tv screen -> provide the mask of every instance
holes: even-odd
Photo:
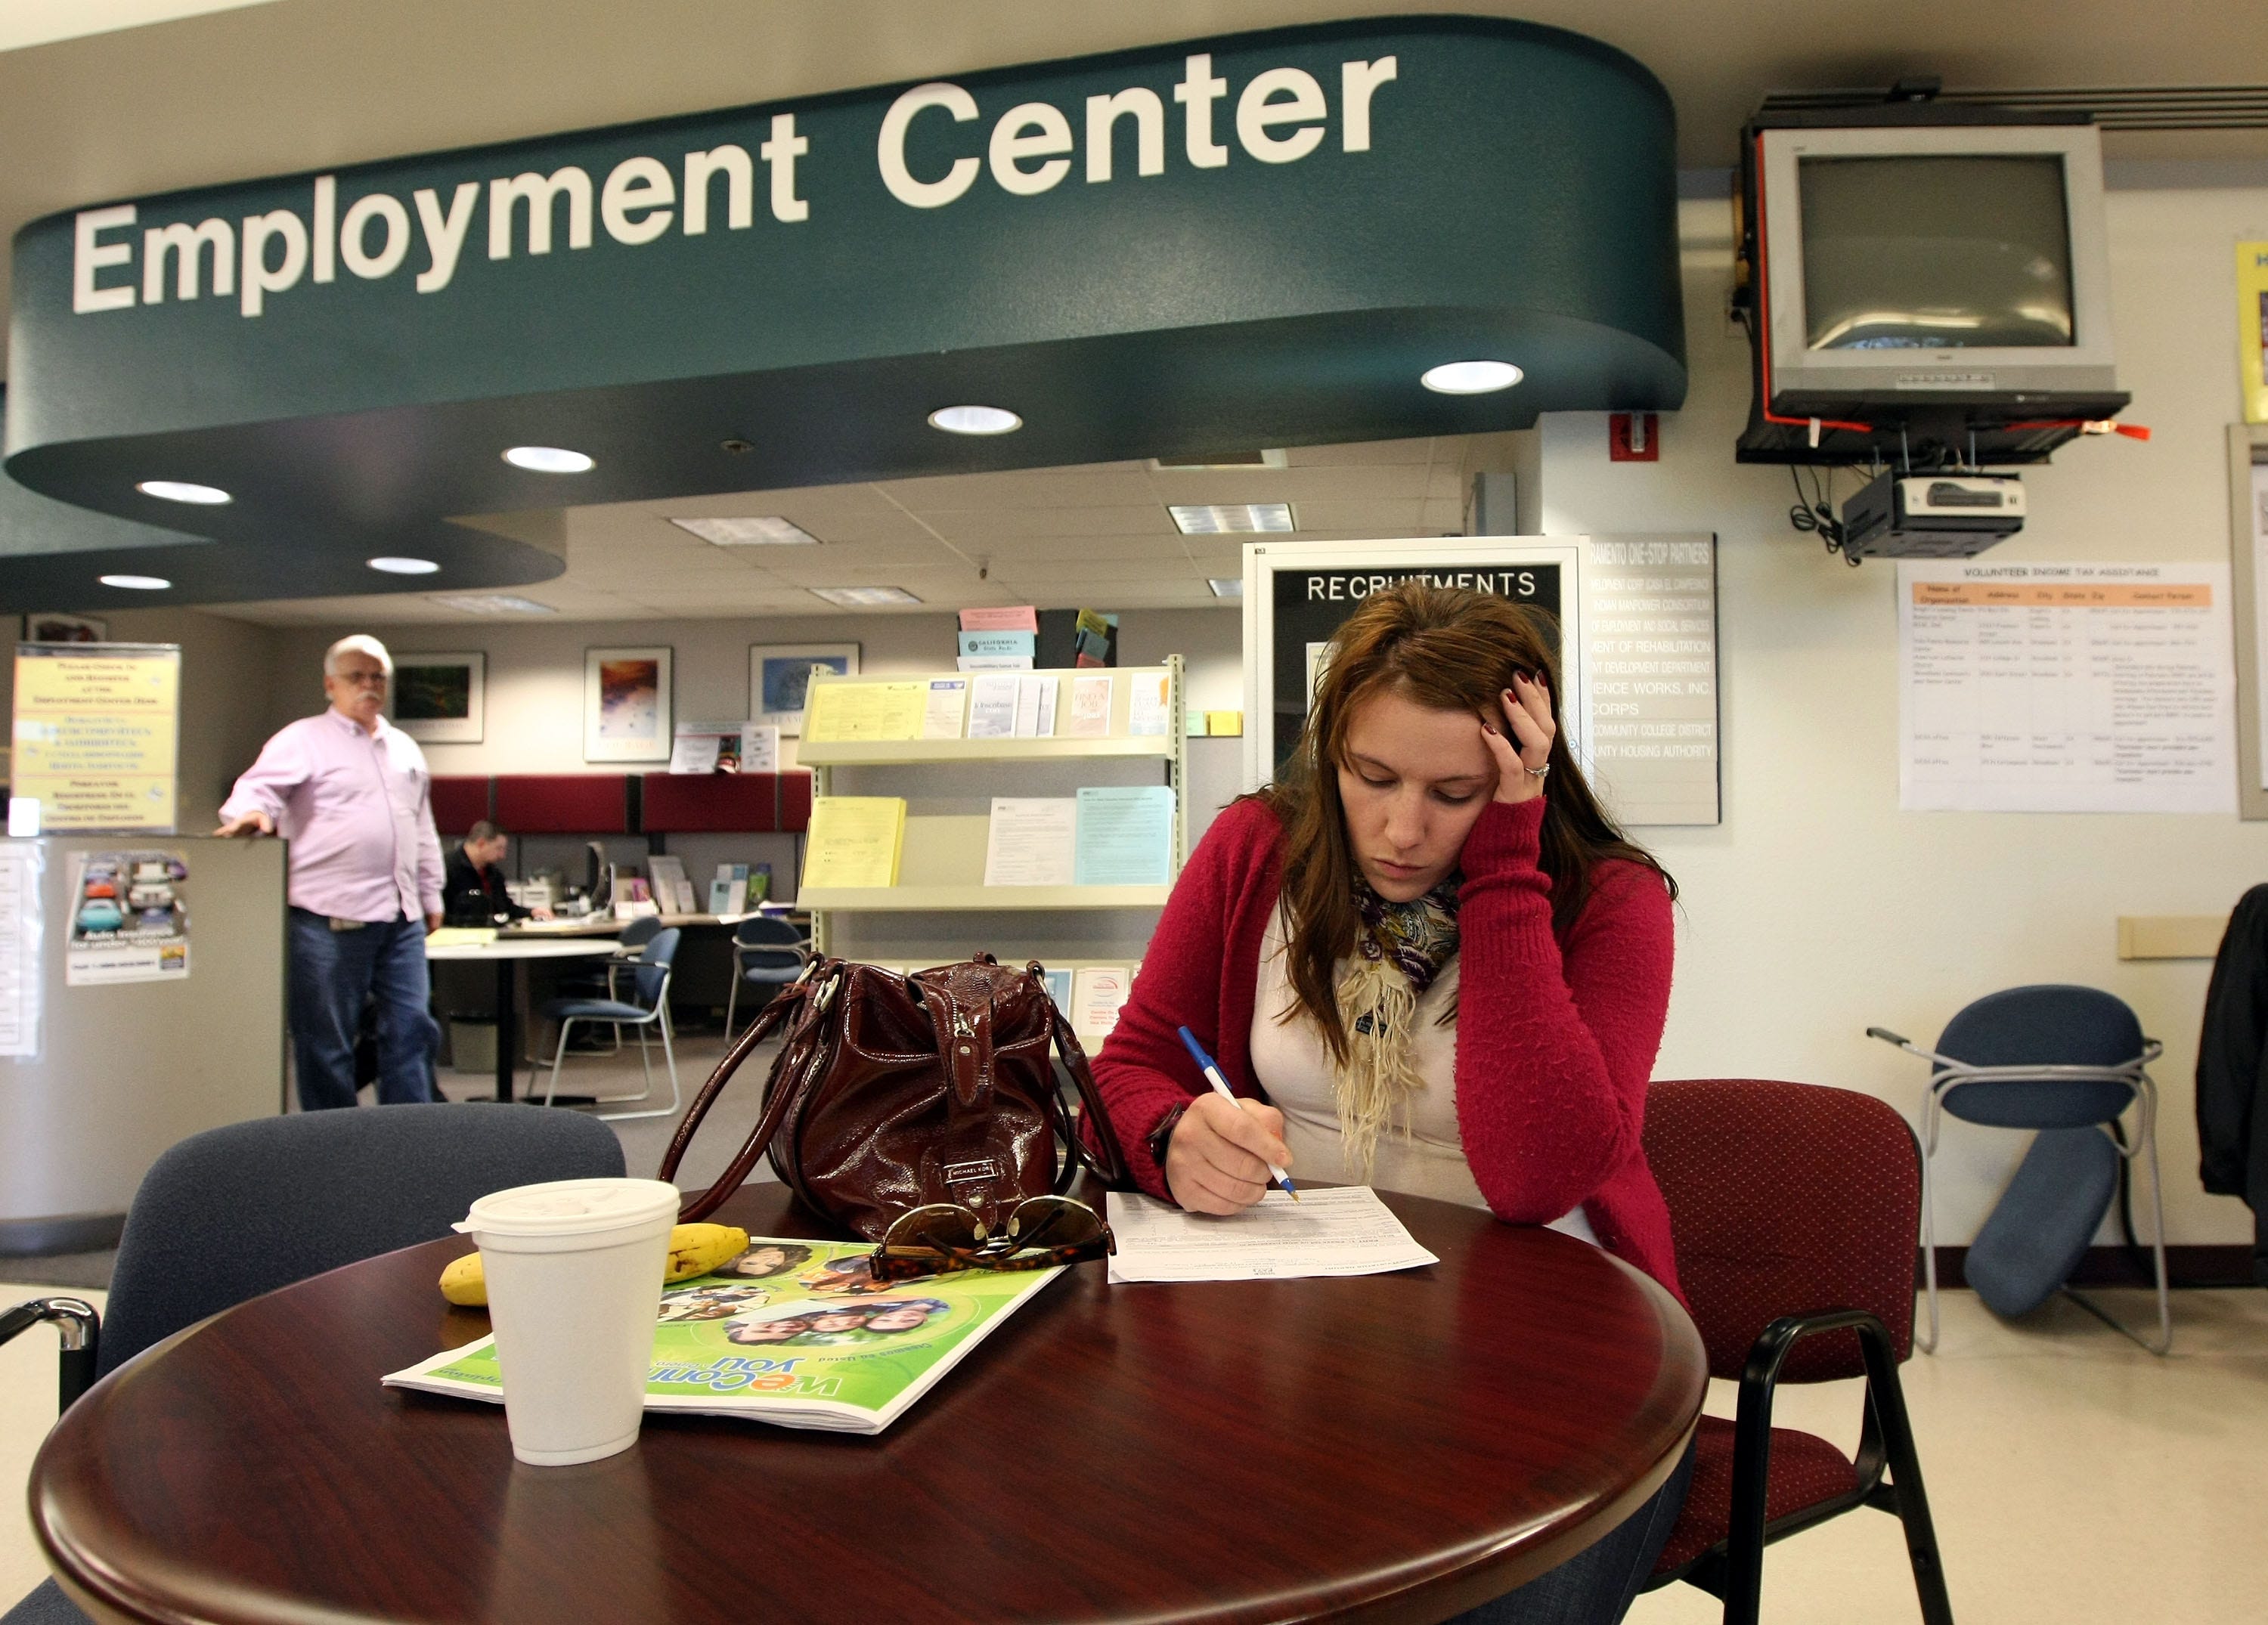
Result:
[[[2075,343],[2074,299],[2063,158],[2051,154],[1831,157],[1803,155],[1799,160],[1804,308],[1808,347],[1815,350],[2070,347]]]

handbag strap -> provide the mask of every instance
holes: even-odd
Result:
[[[679,1223],[697,1223],[739,1190],[784,1120],[795,1091],[781,1085],[782,1069],[804,1048],[803,1043],[834,1001],[841,979],[842,961],[831,959],[813,963],[798,981],[781,991],[766,1007],[706,1081],[675,1133],[661,1163],[658,1178],[671,1180],[705,1115],[722,1090],[750,1053],[792,1018],[795,1023],[773,1064],[764,1113],[728,1167],[705,1192],[688,1200],[681,1209]]]
[[[1048,1008],[1055,1043],[1080,1096],[1085,1119],[1093,1124],[1100,1156],[1087,1145],[1085,1136],[1073,1131],[1068,1135],[1071,1154],[1066,1160],[1064,1184],[1066,1188],[1078,1166],[1083,1165],[1094,1172],[1108,1188],[1130,1188],[1132,1183],[1123,1151],[1093,1075],[1089,1061],[1069,1021],[1046,989],[1044,971],[1037,961],[1031,961],[1027,967]]]

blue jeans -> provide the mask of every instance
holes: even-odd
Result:
[[[1692,1476],[1696,1452],[1690,1444],[1679,1465],[1653,1496],[1616,1528],[1564,1563],[1502,1597],[1456,1617],[1447,1625],[1614,1625],[1622,1620],[1647,1579],[1677,1520]]]
[[[333,930],[325,916],[295,907],[289,909],[289,1013],[301,1109],[309,1111],[356,1105],[355,1045],[364,1002],[375,1000],[379,1063],[378,1096],[380,1104],[426,1102],[438,1099],[432,1071],[441,1034],[428,1009],[431,995],[423,919],[369,923],[352,930]]]

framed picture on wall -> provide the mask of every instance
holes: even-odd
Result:
[[[608,762],[666,761],[670,755],[673,738],[673,649],[667,647],[586,648],[584,693],[585,760]]]
[[[851,643],[750,646],[750,717],[759,724],[777,727],[785,737],[799,737],[811,669],[815,665],[825,666],[843,676],[859,673],[860,644]]]
[[[389,718],[412,739],[432,743],[480,743],[483,740],[485,652],[411,652],[397,654],[389,690]]]
[[[64,613],[27,613],[23,618],[23,641],[35,643],[99,643],[107,641],[107,621]]]

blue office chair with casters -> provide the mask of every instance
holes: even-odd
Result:
[[[630,972],[629,997],[554,999],[542,1007],[542,1016],[560,1024],[543,1104],[553,1105],[572,1027],[578,1021],[607,1023],[633,1029],[637,1038],[645,1088],[637,1095],[596,1097],[593,1105],[638,1103],[651,1098],[653,1087],[647,1034],[650,1029],[659,1034],[672,1093],[669,1106],[627,1112],[599,1112],[594,1115],[611,1121],[674,1114],[682,1104],[675,1066],[667,996],[673,962],[682,934],[678,928],[666,928],[647,941],[635,961],[616,968]]]
[[[800,929],[784,918],[759,915],[742,920],[735,928],[733,945],[734,975],[725,1016],[725,1039],[729,1046],[733,1037],[739,989],[745,982],[764,989],[766,1003],[778,988],[792,984],[800,977],[813,957]]]
[[[0,1312],[0,1342],[46,1318],[65,1325],[61,1397],[66,1408],[89,1385],[180,1329],[255,1296],[385,1252],[445,1237],[477,1197],[519,1184],[624,1174],[622,1144],[609,1129],[572,1114],[547,1114],[534,1107],[465,1103],[395,1106],[263,1118],[199,1133],[166,1151],[152,1166],[133,1199],[114,1267],[105,1324],[87,1312]],[[0,1625],[85,1625],[85,1617],[50,1579],[0,1617]]]
[[[2008,1316],[2027,1312],[2058,1291],[2155,1355],[2169,1352],[2172,1336],[2162,1199],[2155,1138],[2156,1094],[2146,1067],[2163,1052],[2124,1000],[2093,988],[2050,984],[2010,989],[1978,999],[1957,1012],[1932,1051],[1878,1026],[1867,1033],[1929,1062],[1932,1070],[1924,1111],[1924,1259],[1930,1335],[1916,1342],[1933,1352],[1939,1335],[1932,1166],[1945,1115],[1984,1126],[2037,1130],[2025,1158],[1970,1249],[1967,1277],[1990,1307]],[[2154,1220],[2152,1241],[2159,1326],[2155,1340],[2143,1336],[2067,1283],[2129,1168],[2147,1158]],[[2136,1114],[2133,1133],[2123,1127],[2128,1110]]]

